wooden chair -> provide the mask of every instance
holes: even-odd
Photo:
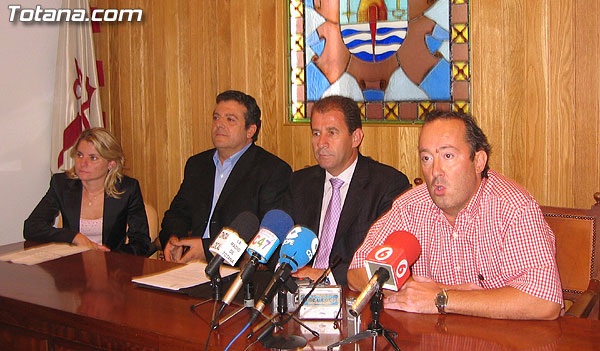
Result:
[[[596,203],[589,209],[581,209],[541,206],[542,211],[546,220],[552,229],[556,237],[556,251],[557,261],[565,302],[565,310],[567,315],[585,318],[589,316],[595,319],[599,319],[598,308],[598,297],[600,285],[598,272],[600,261],[599,237],[600,231],[600,191],[594,195]]]
[[[149,203],[144,202],[147,218],[148,222],[151,245],[155,246],[158,236],[158,215],[157,211],[153,206],[148,204]],[[153,258],[158,259],[159,255],[158,248],[149,258]]]

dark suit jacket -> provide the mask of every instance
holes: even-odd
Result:
[[[215,207],[210,224],[210,238],[203,241],[207,260],[211,260],[212,256],[208,249],[212,241],[219,233],[224,226],[230,225],[237,215],[244,211],[249,211],[255,214],[260,220],[268,210],[279,208],[289,213],[289,204],[286,197],[292,168],[286,163],[253,143],[240,158],[235,165],[224,186]],[[215,172],[215,166],[213,156],[216,150],[212,149],[190,157],[185,167],[184,178],[179,190],[165,214],[162,223],[162,228],[159,235],[163,248],[171,236],[187,237],[190,230],[193,237],[202,237],[207,226],[212,204]],[[254,237],[250,237],[244,237],[247,243]]]
[[[390,209],[393,201],[397,196],[411,187],[410,183],[404,174],[389,166],[385,165],[359,154],[357,164],[345,199],[330,256],[331,259],[337,255],[342,259],[337,267],[332,270],[337,283],[343,285],[347,284],[346,273],[355,251],[363,241],[370,227],[374,221]],[[317,165],[293,172],[291,183],[292,209],[292,216],[297,224],[304,226],[318,233],[320,221],[325,177],[325,170]]]
[[[82,184],[80,180],[68,178],[65,173],[57,173],[52,176],[49,189],[45,195],[24,223],[24,239],[41,242],[63,242],[70,243],[79,231],[79,226],[82,196]],[[143,200],[138,180],[123,175],[122,181],[117,185],[117,189],[124,192],[119,198],[105,197],[103,215],[102,243],[113,251],[146,256],[150,251],[150,241],[148,224]],[[54,220],[60,211],[63,222],[63,228],[53,228]],[[125,244],[127,236],[130,243]]]

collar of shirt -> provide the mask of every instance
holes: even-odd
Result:
[[[331,192],[332,186],[330,180],[332,178],[336,178],[341,179],[344,183],[341,188],[341,192],[345,187],[346,193],[352,178],[353,174],[357,165],[358,157],[357,157],[352,164],[341,173],[337,176],[332,176],[327,170],[325,173],[325,185],[324,192]],[[343,205],[343,200],[346,196],[344,194],[342,197],[342,207]]]
[[[213,156],[213,160],[216,168],[217,175],[225,172],[229,173],[234,166],[241,157],[245,152],[252,144],[252,142],[250,142],[242,149],[231,156],[222,163],[220,162],[218,150],[216,150]]]
[[[460,211],[457,217],[457,224],[459,219],[467,224],[475,216],[479,213],[480,203],[481,205],[482,200],[485,196],[487,187],[486,186],[488,178],[483,178],[477,191],[467,204],[464,209]]]

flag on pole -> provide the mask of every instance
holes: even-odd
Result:
[[[95,127],[104,127],[98,88],[98,78],[91,26],[89,21],[82,22],[62,21],[59,25],[59,35],[55,79],[52,131],[52,144],[51,167],[52,173],[66,170],[72,167],[73,162],[69,155],[69,151],[83,130]],[[88,0],[62,0],[62,8],[85,9],[90,17],[90,9]]]

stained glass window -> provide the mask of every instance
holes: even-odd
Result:
[[[312,105],[320,98],[331,95],[344,95],[358,102],[364,122],[383,123],[421,123],[425,113],[432,109],[470,111],[469,13],[468,0],[289,0],[289,85],[290,89],[289,100],[290,122],[309,122]]]

